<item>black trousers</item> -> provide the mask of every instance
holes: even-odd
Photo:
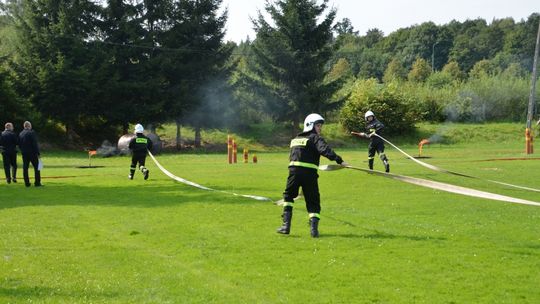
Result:
[[[35,185],[41,185],[41,179],[40,172],[38,169],[39,160],[37,155],[28,155],[22,154],[23,164],[23,175],[26,187],[31,185],[28,172],[30,163],[31,163],[34,169],[35,180],[34,181]]]
[[[373,158],[377,152],[379,154],[384,154],[385,147],[383,142],[379,142],[375,143],[371,141],[368,147],[368,156],[369,158]]]
[[[314,169],[299,167],[290,167],[285,191],[283,192],[284,201],[292,203],[294,202],[294,198],[298,196],[300,187],[301,187],[305,198],[307,211],[310,213],[315,213],[319,214],[321,210],[319,189],[318,184],[318,175],[316,170]]]
[[[131,161],[131,165],[130,170],[131,168],[131,174],[134,174],[135,170],[139,168],[141,167],[139,166],[145,166],[146,154],[141,155],[135,154],[133,154],[132,157]],[[138,166],[136,165],[139,164]]]
[[[15,152],[3,152],[2,155],[3,163],[6,179],[10,182],[11,178],[16,179],[17,163],[17,153]]]

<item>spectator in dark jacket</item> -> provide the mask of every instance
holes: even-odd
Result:
[[[24,129],[19,135],[19,146],[21,151],[23,162],[23,175],[26,187],[30,187],[31,185],[29,178],[28,171],[30,163],[31,163],[34,169],[35,176],[35,180],[34,182],[36,187],[42,186],[41,182],[40,171],[38,167],[39,161],[40,153],[35,132],[32,129],[32,125],[29,121],[25,121],[23,125]]]
[[[13,132],[13,123],[9,122],[5,124],[5,131],[2,132],[0,138],[0,146],[2,146],[2,156],[5,174],[7,183],[10,184],[12,180],[15,184],[17,182],[16,178],[17,164],[17,152],[16,147],[18,143],[18,139],[17,135]]]

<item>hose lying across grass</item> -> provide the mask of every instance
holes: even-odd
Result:
[[[529,191],[540,192],[540,190],[538,189],[516,185],[487,179],[484,179],[468,175],[456,172],[451,171],[441,168],[435,166],[418,160],[408,154],[395,145],[378,134],[374,133],[373,135],[377,136],[390,145],[396,149],[410,159],[420,165],[432,170],[459,176],[476,179],[511,187]]]
[[[488,199],[506,202],[536,206],[540,206],[540,203],[512,197],[492,193],[445,183],[428,180],[412,177],[387,173],[379,171],[360,168],[352,166],[330,165],[323,165],[318,168],[323,171],[332,171],[342,169],[344,168],[363,171],[370,174],[373,174],[413,184],[429,188],[468,196]]]
[[[438,190],[470,196],[500,201],[537,206],[540,206],[540,203],[512,197],[491,193],[454,185],[411,177],[387,173],[374,170],[369,170],[351,166],[331,165],[323,165],[318,168],[323,171],[331,171],[345,168],[362,171],[372,174],[378,175],[413,184]],[[152,153],[148,153],[158,168],[166,175],[174,180],[196,188],[208,191],[213,191],[252,199],[260,201],[273,201],[272,199],[265,197],[253,195],[241,194],[222,190],[218,190],[203,186],[174,175],[163,167],[157,160]],[[444,170],[434,166],[437,171]],[[423,163],[426,165],[431,166],[431,165]]]
[[[251,195],[239,194],[222,190],[218,190],[203,186],[193,182],[187,180],[180,177],[176,176],[167,170],[159,163],[151,152],[148,152],[150,156],[156,165],[164,174],[173,179],[184,184],[198,188],[203,190],[220,192],[236,196],[239,196],[256,200],[261,201],[274,201],[271,199],[266,197]]]

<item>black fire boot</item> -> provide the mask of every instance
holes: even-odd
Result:
[[[277,233],[284,234],[289,234],[290,232],[291,223],[292,217],[292,210],[284,210],[282,215],[283,221],[283,222],[282,226],[278,228]]]
[[[369,169],[372,170],[373,170],[374,159],[369,159],[368,161],[369,165]]]
[[[311,236],[314,238],[318,238],[319,236],[318,226],[319,222],[319,218],[315,217],[311,217],[310,220],[310,228]]]
[[[143,169],[144,180],[147,180],[149,177],[149,170],[146,168]]]
[[[387,158],[385,153],[381,153],[383,154],[380,154],[380,158],[383,163],[385,168],[385,172],[388,173],[390,172],[390,167],[389,163],[388,158]]]

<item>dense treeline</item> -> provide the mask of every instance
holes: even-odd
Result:
[[[238,45],[224,40],[227,11],[222,10],[222,0],[110,0],[106,1],[74,0],[9,0],[0,5],[0,120],[17,122],[28,118],[62,131],[69,141],[95,142],[127,132],[129,124],[139,122],[154,126],[167,122],[175,122],[177,126],[190,125],[196,130],[196,142],[200,143],[200,130],[206,128],[238,128],[262,121],[286,122],[296,126],[308,112],[319,112],[339,118],[347,128],[356,128],[360,122],[358,114],[369,108],[375,109],[394,131],[407,131],[419,120],[435,121],[454,120],[463,121],[522,120],[525,116],[535,43],[540,18],[540,14],[531,14],[526,20],[496,19],[489,23],[481,19],[437,25],[429,22],[398,30],[385,36],[380,30],[372,29],[362,35],[355,31],[348,19],[335,21],[336,11],[327,7],[327,1],[289,0],[268,2],[265,8],[271,20],[266,20],[261,13],[252,22],[258,36]]]
[[[170,0],[150,1],[131,1],[111,0],[100,2],[85,0],[24,0],[20,1],[9,1],[3,6],[2,41],[2,79],[11,100],[8,104],[16,103],[15,98],[25,101],[32,108],[20,107],[7,112],[2,111],[3,120],[17,118],[20,112],[25,112],[44,122],[61,125],[69,139],[100,137],[127,132],[128,124],[139,121],[154,125],[167,121],[182,121],[204,106],[204,99],[213,91],[227,69],[227,62],[233,46],[223,43],[224,29],[227,13],[219,13],[221,0],[175,1]],[[206,119],[203,114],[200,119],[190,121],[194,127],[212,126],[213,120]]]

